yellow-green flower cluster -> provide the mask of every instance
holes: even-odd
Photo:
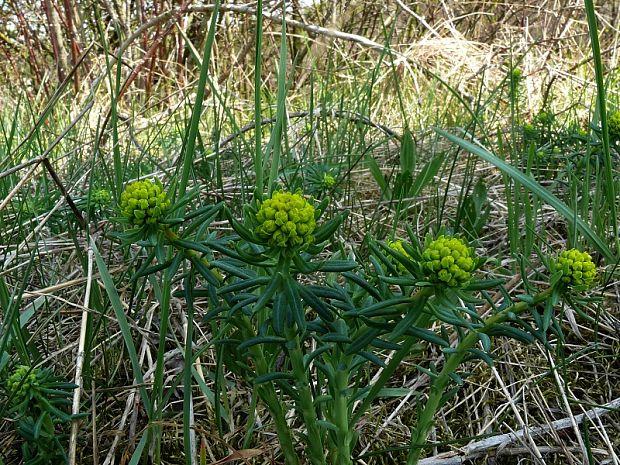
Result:
[[[35,390],[39,385],[39,378],[40,370],[35,368],[31,370],[31,367],[22,365],[17,367],[13,374],[7,379],[7,390],[19,400],[24,399],[31,390]]]
[[[315,216],[315,209],[301,194],[281,191],[275,191],[271,198],[264,201],[256,215],[259,224],[254,231],[262,239],[266,241],[270,247],[290,250],[303,247],[312,244],[314,240],[313,233],[316,227]]]
[[[424,270],[432,281],[436,283],[444,284],[450,287],[462,287],[467,284],[471,277],[471,273],[475,267],[475,262],[472,256],[472,251],[462,239],[441,235],[427,246],[422,253],[422,262]]]
[[[104,189],[99,189],[92,192],[91,199],[92,205],[96,208],[101,209],[105,207],[109,204],[111,200],[111,196],[110,192]]]
[[[535,121],[539,124],[544,126],[548,126],[552,124],[554,118],[553,114],[550,113],[546,111],[541,110],[535,117]]]
[[[557,269],[562,271],[562,281],[570,286],[589,288],[593,286],[597,278],[597,272],[596,267],[592,260],[592,257],[586,252],[582,252],[576,249],[570,249],[562,252],[557,259],[556,264]]]
[[[404,248],[401,240],[397,240],[393,241],[389,241],[387,245],[392,249],[400,253],[409,259],[412,258],[408,252]],[[394,261],[397,266],[398,271],[401,273],[407,272],[407,270],[403,264],[394,259]]]
[[[336,181],[335,177],[328,173],[325,173],[321,182],[321,187],[324,189],[331,189],[336,185]]]
[[[612,139],[620,139],[620,111],[617,111],[608,117],[607,121],[608,123],[608,128],[609,134]]]
[[[132,224],[139,226],[144,225],[151,225],[156,223],[163,218],[166,211],[170,203],[160,183],[156,183],[150,180],[131,182],[125,189],[121,195],[120,206],[122,214],[130,220]]]
[[[522,129],[523,131],[523,135],[525,139],[530,140],[536,139],[538,135],[537,129],[535,127],[532,123],[528,123],[524,124]]]

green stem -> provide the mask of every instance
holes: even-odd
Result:
[[[164,387],[164,362],[166,347],[165,343],[168,330],[170,311],[170,304],[172,280],[167,271],[163,273],[160,306],[160,323],[159,340],[153,386],[153,399],[154,417],[152,423],[152,430],[154,445],[154,463],[157,464],[161,463],[161,447],[163,431],[162,423],[164,403],[163,401]]]
[[[323,446],[323,439],[316,412],[313,401],[313,395],[310,387],[310,383],[305,365],[299,336],[296,329],[287,327],[285,334],[288,341],[286,346],[291,363],[295,382],[295,386],[298,396],[296,400],[297,407],[301,412],[307,431],[307,455],[312,465],[326,465],[325,454]]]
[[[393,356],[386,367],[382,371],[374,385],[371,388],[349,423],[349,427],[353,429],[362,416],[367,410],[380,391],[390,379],[404,358],[410,353],[411,349],[420,339],[409,336],[401,343],[401,347]],[[424,311],[427,300],[434,294],[434,287],[426,287],[419,290],[417,294],[413,297],[413,302],[407,304],[407,311],[412,311],[419,312],[419,317],[414,321],[414,326],[419,327],[427,327],[433,315]]]
[[[442,370],[432,382],[428,399],[425,405],[412,436],[407,465],[416,465],[431,428],[434,422],[435,415],[447,386],[451,381],[450,375],[455,372],[471,348],[475,346],[479,340],[478,332],[487,333],[495,326],[508,320],[512,314],[517,315],[545,301],[551,296],[553,288],[549,288],[535,295],[531,302],[519,302],[508,307],[487,319],[484,326],[476,332],[472,331],[459,343],[454,353],[447,357]]]
[[[256,391],[261,400],[265,403],[274,421],[280,445],[285,461],[285,465],[300,465],[299,459],[295,451],[293,444],[293,438],[285,417],[285,409],[279,399],[274,387],[271,383],[264,383],[256,386]],[[270,372],[269,365],[262,350],[262,346],[258,345],[250,346],[250,352],[256,366],[256,372],[258,376],[264,375]],[[245,315],[241,321],[242,325],[241,328],[244,339],[248,339],[255,336],[250,319]]]
[[[349,425],[349,404],[346,392],[348,388],[349,374],[347,367],[350,366],[350,357],[347,357],[335,367],[335,386],[332,392],[334,399],[333,423],[337,427],[336,438],[337,438],[335,458],[333,465],[352,465],[351,451],[353,446],[353,430]]]

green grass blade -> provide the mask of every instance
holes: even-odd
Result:
[[[113,309],[121,331],[123,338],[139,389],[143,404],[148,415],[150,417],[152,413],[152,408],[149,396],[146,390],[140,364],[135,346],[133,340],[133,336],[123,307],[112,278],[107,267],[96,246],[95,242],[91,239],[91,246],[93,250],[96,263],[107,294]]]
[[[183,392],[184,396],[183,403],[183,422],[185,461],[186,465],[192,465],[194,456],[196,452],[193,448],[195,435],[194,431],[191,430],[193,426],[190,421],[193,416],[192,375],[192,369],[194,360],[193,353],[193,329],[194,305],[192,289],[194,288],[194,272],[192,268],[184,281],[187,319],[187,325],[185,341],[184,366],[183,369]]]
[[[272,155],[269,161],[271,165],[268,186],[269,195],[271,194],[279,172],[280,166],[280,159],[282,148],[282,139],[285,133],[286,121],[286,90],[287,86],[286,71],[287,50],[286,45],[286,22],[284,14],[282,20],[282,26],[280,52],[279,63],[276,120],[269,143],[272,151]]]
[[[262,64],[262,41],[263,27],[262,0],[258,0],[256,8],[256,27],[254,77],[254,98],[255,141],[254,164],[256,176],[256,189],[262,193],[264,188],[263,171],[262,144],[262,104],[261,100],[262,94],[261,70]]]
[[[513,166],[507,163],[484,148],[474,144],[440,129],[436,128],[434,130],[440,135],[469,152],[479,157],[498,168],[501,171],[526,188],[540,199],[555,209],[559,214],[563,216],[568,223],[577,228],[590,243],[597,250],[604,256],[608,263],[615,263],[617,259],[602,238],[601,238],[571,209],[566,204],[535,181]]]
[[[147,443],[148,435],[146,431],[145,431],[142,436],[136,447],[129,463],[129,465],[139,465],[142,454]]]
[[[620,239],[618,231],[615,184],[613,174],[613,161],[611,155],[610,148],[609,131],[607,119],[606,102],[606,92],[604,82],[603,67],[601,57],[601,52],[598,37],[598,30],[595,10],[593,0],[584,0],[587,16],[587,20],[594,63],[597,88],[597,103],[599,112],[602,131],[603,153],[605,176],[605,191],[611,220],[611,224],[614,235],[616,247],[616,251],[620,250]]]
[[[182,197],[185,194],[193,162],[197,136],[199,129],[199,125],[202,113],[203,102],[208,74],[210,59],[216,32],[217,21],[219,14],[220,0],[216,0],[212,14],[207,39],[205,45],[198,83],[196,91],[196,96],[185,143],[182,155],[182,173],[179,180],[178,197]]]

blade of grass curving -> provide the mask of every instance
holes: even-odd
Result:
[[[551,206],[571,224],[579,230],[590,243],[594,247],[598,250],[608,263],[615,263],[617,260],[613,253],[601,238],[571,209],[562,201],[535,181],[513,166],[507,163],[490,152],[485,148],[474,144],[438,128],[434,128],[435,132],[467,151],[479,157],[493,165],[528,189],[540,199]]]
[[[595,75],[597,87],[597,102],[602,130],[603,156],[606,182],[605,184],[606,200],[609,208],[612,230],[614,234],[616,249],[617,253],[620,249],[620,238],[618,234],[618,224],[617,217],[615,183],[613,176],[612,161],[610,149],[609,131],[607,119],[606,102],[606,92],[604,82],[603,69],[601,57],[601,52],[598,37],[598,29],[595,10],[593,0],[585,0],[585,5],[589,32],[595,70]]]
[[[139,360],[127,318],[112,278],[96,246],[95,241],[91,239],[91,246],[93,250],[96,264],[98,269],[107,294],[117,319],[134,373],[143,404],[148,416],[151,417],[152,413],[152,409],[151,402],[146,390]]]
[[[193,161],[196,142],[202,111],[203,102],[207,80],[211,53],[214,44],[217,21],[219,14],[220,4],[220,0],[215,0],[211,20],[203,54],[202,63],[196,93],[196,97],[184,146],[182,153],[182,172],[179,181],[178,193],[177,197],[181,197],[185,194]]]

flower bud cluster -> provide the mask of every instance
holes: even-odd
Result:
[[[28,394],[30,392],[37,389],[39,385],[39,379],[41,372],[41,370],[22,365],[17,367],[13,374],[7,379],[7,390],[19,400],[25,398]]]
[[[386,245],[392,249],[400,253],[409,259],[411,259],[411,256],[404,248],[401,240],[394,240],[396,241],[391,241]],[[396,265],[399,272],[404,274],[407,270],[403,264],[394,259]]]
[[[160,183],[156,183],[150,180],[131,182],[125,189],[121,195],[120,206],[122,214],[129,219],[131,223],[138,226],[155,224],[162,219],[170,203]]]
[[[270,247],[291,250],[312,244],[314,240],[313,233],[316,227],[315,216],[315,209],[301,194],[279,191],[275,191],[271,198],[264,201],[256,215],[259,224],[254,231],[262,239],[266,241]]]
[[[586,252],[582,252],[576,249],[570,249],[562,252],[557,259],[556,263],[557,269],[562,271],[562,281],[570,286],[585,287],[592,287],[596,281],[597,277],[596,267],[592,260],[592,257]]]
[[[608,128],[609,136],[614,140],[620,140],[620,111],[617,111],[609,116],[607,120],[608,124]]]
[[[323,179],[322,179],[321,183],[321,187],[324,189],[328,190],[333,188],[336,184],[336,178],[332,175],[328,173],[324,173]]]
[[[472,251],[462,239],[441,235],[427,246],[422,253],[422,262],[424,270],[432,281],[436,283],[442,283],[450,287],[464,287],[471,278],[471,273],[475,267],[475,262],[472,256]]]
[[[109,191],[104,189],[99,189],[92,192],[91,197],[91,202],[93,206],[97,209],[102,209],[110,204],[111,199],[111,195]]]

